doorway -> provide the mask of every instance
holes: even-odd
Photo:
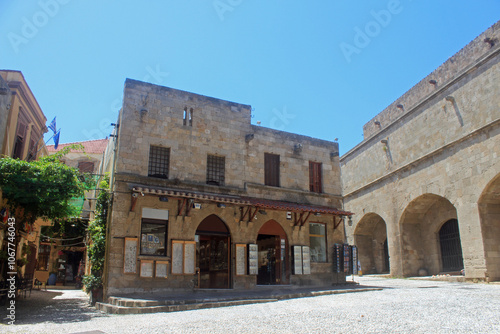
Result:
[[[197,243],[197,266],[200,272],[200,276],[199,287],[211,289],[230,289],[230,233],[226,225],[220,218],[215,215],[210,215],[201,222],[197,229],[195,239]]]
[[[276,222],[272,220],[264,224],[260,230],[257,239],[259,268],[257,278],[257,285],[269,285],[288,284],[289,280],[288,253],[287,251],[288,245],[286,234],[280,225]]]
[[[460,237],[459,232],[458,220],[452,219],[444,223],[439,232],[439,237],[441,250],[442,266],[444,272],[459,271],[463,268],[463,261]]]

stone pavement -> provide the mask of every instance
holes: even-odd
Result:
[[[244,290],[222,289],[218,290],[210,289],[197,289],[192,291],[182,292],[173,292],[158,294],[151,293],[147,294],[143,293],[123,296],[114,296],[109,298],[109,303],[100,303],[96,304],[96,308],[107,313],[120,314],[134,314],[183,311],[188,310],[262,303],[295,298],[312,297],[324,295],[359,292],[375,290],[379,290],[382,288],[375,288],[367,286],[360,286],[352,281],[350,281],[345,284],[341,285],[314,287],[280,286],[258,286],[252,290]]]
[[[412,333],[500,333],[498,318],[500,311],[500,286],[491,284],[454,283],[439,281],[400,279],[389,279],[381,277],[355,277],[360,286],[376,287],[383,290],[325,295],[312,298],[297,298],[265,303],[166,313],[114,315],[106,314],[88,306],[88,299],[82,291],[74,290],[34,291],[31,297],[18,300],[16,312],[16,324],[12,326],[0,325],[0,333],[72,334],[81,333],[132,334],[177,333],[267,333]],[[0,312],[4,312],[5,307],[0,305]]]

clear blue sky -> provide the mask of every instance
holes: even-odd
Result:
[[[500,0],[413,1],[409,0],[357,1],[210,0],[90,1],[63,0],[15,1],[0,0],[0,68],[21,70],[49,121],[56,115],[62,143],[104,138],[111,132],[110,122],[116,122],[125,79],[131,78],[249,105],[254,108],[252,123],[327,140],[339,139],[341,155],[362,141],[362,126],[369,120],[485,30],[500,19]],[[359,37],[359,31],[369,31],[368,40]]]

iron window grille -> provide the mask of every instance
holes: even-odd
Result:
[[[149,161],[148,172],[148,176],[151,177],[161,178],[168,179],[169,163],[170,152],[170,148],[161,147],[157,146],[150,146]]]
[[[220,156],[208,155],[207,158],[207,168],[206,183],[210,185],[215,185],[219,186],[224,185],[225,181],[225,157]]]

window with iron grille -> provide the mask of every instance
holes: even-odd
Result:
[[[82,173],[93,173],[94,169],[94,162],[79,162],[78,164],[78,168],[81,174]]]
[[[161,147],[157,146],[150,146],[149,160],[148,175],[150,177],[163,178],[168,179],[169,164],[170,148]]]
[[[280,156],[275,154],[265,153],[264,156],[265,179],[265,185],[280,187]]]
[[[320,163],[310,161],[309,164],[310,192],[322,193],[322,164]]]
[[[207,155],[207,170],[206,183],[212,185],[224,185],[225,179],[225,157],[211,155]]]

